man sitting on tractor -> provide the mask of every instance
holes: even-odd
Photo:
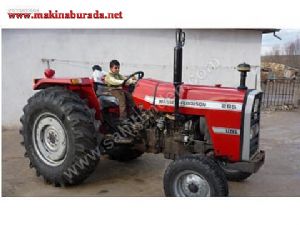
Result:
[[[125,92],[123,91],[122,86],[127,77],[123,76],[119,73],[120,69],[120,64],[118,60],[112,60],[110,63],[110,71],[105,77],[105,83],[109,88],[109,90],[113,96],[114,96],[119,100],[119,104],[121,116],[124,116],[124,112],[126,112],[126,99],[127,97]],[[135,79],[131,79],[126,82],[129,84],[135,83]]]
[[[117,87],[121,86],[126,78],[119,73],[120,69],[120,64],[118,60],[112,60],[110,63],[110,71],[105,77],[105,84],[108,86]]]

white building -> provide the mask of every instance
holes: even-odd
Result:
[[[90,76],[92,72],[91,68],[92,64],[99,64],[107,72],[110,59],[118,59],[121,63],[121,73],[126,75],[139,70],[145,71],[145,76],[172,82],[173,76],[173,49],[175,45],[175,30],[171,29],[163,30],[142,29],[138,30],[118,29],[29,29],[2,29],[2,126],[19,126],[19,118],[22,113],[22,107],[26,104],[26,100],[34,93],[32,89],[32,78],[43,77],[43,72],[47,65],[42,59],[55,59],[50,62],[50,67],[56,71],[56,77],[83,77]],[[239,74],[236,70],[236,66],[240,63],[245,62],[251,65],[252,69],[247,78],[247,85],[251,88],[260,88],[260,58],[262,34],[273,30],[258,30],[250,29],[246,30],[226,29],[219,30],[185,29],[186,35],[186,41],[183,52],[183,79],[185,83],[214,85],[219,84],[226,86],[237,87],[239,83]]]

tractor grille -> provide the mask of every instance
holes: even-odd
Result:
[[[259,141],[260,123],[261,106],[262,100],[262,93],[256,94],[252,109],[251,116],[251,123],[250,146],[250,157],[258,150],[259,146]]]

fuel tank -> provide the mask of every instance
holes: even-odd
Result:
[[[243,107],[247,90],[239,90],[236,88],[231,88],[216,86],[211,86],[183,84],[180,89],[179,113],[186,115],[196,115],[205,117],[212,140],[216,155],[221,157],[224,156],[232,161],[236,161],[240,160],[241,156],[240,146],[241,142],[240,134],[242,129]],[[142,79],[137,83],[133,94],[135,105],[146,110],[153,108],[159,112],[174,113],[174,93],[175,91],[173,83],[161,81],[153,79]]]

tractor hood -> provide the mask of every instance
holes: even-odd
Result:
[[[187,114],[195,114],[202,115],[201,111],[206,109],[215,110],[221,110],[241,112],[245,96],[246,90],[239,90],[235,88],[231,88],[216,86],[191,85],[187,84],[183,84],[180,88],[180,101],[179,105],[180,109],[180,113]],[[175,91],[173,83],[161,81],[153,79],[142,79],[137,83],[133,94],[133,98],[136,104],[137,105],[145,109],[155,108],[162,112],[174,113],[174,97]]]

